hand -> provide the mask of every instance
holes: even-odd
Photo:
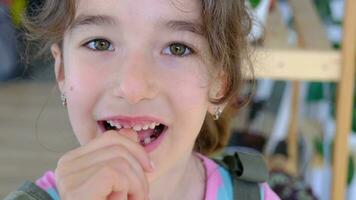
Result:
[[[85,145],[67,153],[59,160],[55,173],[57,188],[62,200],[76,200],[80,199],[93,200],[144,200],[148,199],[148,183],[145,172],[152,172],[153,168],[149,157],[143,148],[137,141],[137,133],[131,130],[126,129],[120,131],[120,135],[115,131],[109,131]]]

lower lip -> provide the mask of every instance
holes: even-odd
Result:
[[[159,137],[149,144],[145,146],[143,146],[146,152],[152,152],[154,150],[160,145],[164,138],[165,138],[167,129],[165,129],[160,135]]]

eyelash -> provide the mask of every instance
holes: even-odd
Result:
[[[184,53],[184,55],[178,56],[176,55],[178,57],[184,57],[195,54],[197,52],[192,48],[188,46],[190,45],[187,45],[183,42],[173,42],[169,44],[168,47],[166,47],[163,51],[164,51],[168,48],[169,50],[167,51],[169,51],[171,46],[174,45],[180,45],[182,46],[187,50],[184,52],[188,51],[188,53]],[[174,56],[176,56],[174,55],[171,53],[170,53],[167,55]]]
[[[98,39],[94,39],[87,42],[82,46],[84,46],[89,49],[93,51],[113,51],[116,49],[112,46],[112,42],[109,41],[109,40],[101,38],[96,38]],[[180,45],[184,47],[186,49],[185,52],[188,51],[188,53],[184,53],[184,55],[179,56],[175,55],[178,57],[183,57],[195,54],[197,52],[192,48],[188,46],[190,45],[187,45],[183,42],[172,42],[162,51],[164,52],[168,47],[168,51],[170,51],[171,46],[174,45]],[[100,50],[95,48],[95,42],[99,42],[97,41],[105,42],[109,44],[110,49],[106,50]],[[167,54],[167,55],[174,56],[176,56],[172,54],[172,52],[168,53]]]
[[[84,46],[90,49],[90,50],[97,51],[113,51],[115,50],[113,46],[112,47],[112,42],[109,41],[109,40],[101,38],[96,38],[98,39],[94,39],[87,42],[82,46]],[[109,48],[111,49],[105,50],[100,50],[95,48],[95,46],[92,46],[96,44],[94,43],[98,41],[105,42],[109,44],[110,45]]]

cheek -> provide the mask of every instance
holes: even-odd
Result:
[[[176,95],[175,99],[176,99],[183,104],[188,106],[192,108],[192,109],[201,107],[198,105],[204,105],[208,100],[208,92],[209,80],[207,70],[204,70],[206,66],[196,65],[185,65],[189,67],[187,67],[183,70],[178,70],[166,76],[166,77],[170,79],[170,87]]]
[[[67,62],[65,62],[66,78],[66,86],[75,88],[75,90],[71,91],[73,99],[80,100],[85,102],[90,100],[94,100],[93,96],[98,95],[103,89],[106,77],[107,78],[110,73],[104,66],[108,64],[102,62],[98,62],[97,56],[89,56],[86,54],[80,53],[80,51],[73,51],[72,54],[67,55]],[[102,61],[106,59],[101,59]]]
[[[205,117],[208,105],[208,80],[207,71],[202,67],[193,66],[185,70],[180,71],[178,70],[171,74],[165,75],[166,79],[164,82],[168,83],[167,88],[170,92],[171,100],[176,113],[179,113],[180,120],[194,120],[195,117],[199,121]]]
[[[86,63],[73,62],[67,65],[66,80],[66,87],[73,88],[69,92],[70,97],[71,101],[78,103],[84,103],[91,100],[94,95],[99,91],[101,87],[100,83],[102,82],[100,79],[101,75],[99,71],[94,68]]]
[[[195,76],[192,74],[179,77],[182,79],[175,79],[175,81],[171,81],[170,89],[174,88],[171,92],[171,107],[173,108],[174,116],[173,120],[174,120],[171,137],[171,145],[177,147],[177,151],[186,153],[187,151],[191,151],[195,143],[197,137],[200,131],[203,124],[208,107],[208,99],[207,97],[208,91],[207,87],[203,87],[207,84],[203,79],[196,78],[200,76]]]
[[[96,130],[96,123],[93,117],[93,110],[95,106],[97,100],[100,96],[103,91],[104,87],[104,82],[103,77],[105,77],[105,72],[98,67],[91,64],[80,58],[70,59],[65,63],[65,88],[68,99],[68,112],[69,116],[74,132],[78,139],[81,144],[85,143],[95,136],[92,130]],[[73,58],[72,56],[67,58]]]

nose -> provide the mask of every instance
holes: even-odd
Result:
[[[114,92],[115,96],[125,100],[130,104],[135,104],[143,100],[151,99],[157,94],[157,90],[154,86],[154,75],[153,70],[154,66],[154,62],[146,55],[135,53],[136,54],[127,55],[126,59],[118,67],[118,83]]]

